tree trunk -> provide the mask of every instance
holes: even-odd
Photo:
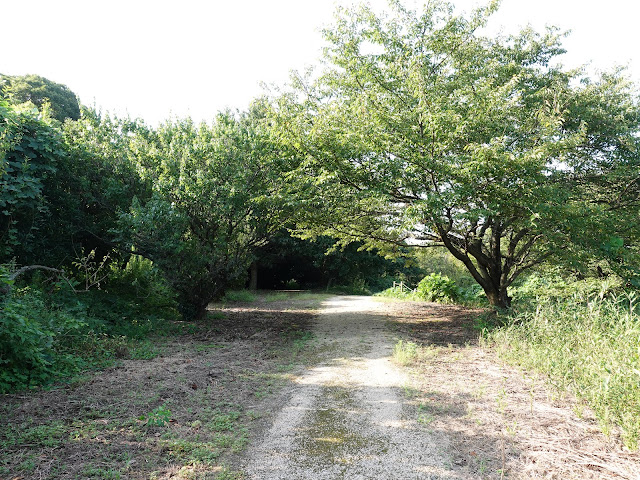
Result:
[[[258,265],[256,260],[251,263],[250,270],[249,290],[253,291],[257,291],[258,281]]]
[[[508,295],[506,287],[497,289],[498,288],[484,288],[485,293],[489,302],[491,306],[497,307],[501,309],[507,309],[511,307],[511,299]]]

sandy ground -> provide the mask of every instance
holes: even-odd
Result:
[[[403,388],[408,385],[407,376],[390,361],[393,340],[384,325],[385,317],[378,314],[381,306],[369,297],[339,297],[328,301],[318,320],[315,332],[329,359],[300,377],[289,401],[278,414],[272,426],[262,441],[251,448],[247,455],[251,459],[247,467],[248,477],[254,479],[377,479],[457,478],[453,472],[446,438],[441,434],[425,431],[407,415]]]
[[[367,297],[337,297],[327,301],[315,324],[315,333],[322,358],[318,365],[305,371],[282,397],[283,405],[264,435],[249,446],[243,471],[249,479],[539,479],[617,479],[640,480],[640,455],[622,450],[616,436],[604,437],[586,408],[572,406],[572,400],[560,397],[544,386],[543,380],[502,364],[490,351],[469,340],[477,336],[468,327],[469,313],[457,307],[411,303],[384,304]],[[397,367],[391,360],[392,346],[398,338],[416,339],[425,346],[418,362],[408,368]]]

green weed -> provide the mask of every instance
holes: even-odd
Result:
[[[290,295],[286,292],[274,292],[266,295],[264,298],[265,301],[270,302],[286,300],[290,298]]]
[[[407,365],[413,363],[417,359],[418,355],[418,345],[412,342],[406,342],[402,340],[399,340],[394,347],[393,352],[393,357],[396,362],[402,365]]]
[[[548,374],[550,380],[560,391],[569,389],[589,404],[599,418],[603,431],[609,430],[612,424],[620,426],[626,447],[636,449],[640,438],[640,318],[639,299],[634,292],[621,295],[576,294],[568,298],[557,298],[539,302],[536,309],[512,314],[507,325],[488,334],[488,340],[495,346],[502,357],[527,368],[533,368]]]
[[[247,477],[241,472],[229,470],[228,468],[224,468],[218,474],[215,478],[215,480],[242,480]]]
[[[139,417],[140,420],[146,420],[147,425],[154,426],[162,427],[167,425],[171,420],[172,415],[171,412],[165,404],[159,406],[152,410],[149,414]]]
[[[432,412],[432,408],[427,404],[422,403],[418,405],[418,410],[417,421],[424,425],[428,425],[432,423],[435,419],[435,418]]]
[[[159,356],[161,352],[160,348],[154,343],[148,340],[142,340],[138,341],[134,341],[130,342],[128,350],[128,356],[130,359],[145,360],[150,360],[155,358]]]
[[[45,447],[56,447],[65,442],[69,434],[68,428],[61,422],[57,421],[46,424],[38,425],[24,424],[5,431],[5,438],[0,439],[0,446],[6,448],[21,445],[29,445]]]
[[[241,413],[236,411],[228,412],[223,414],[220,410],[216,410],[211,414],[211,418],[206,425],[211,431],[218,432],[232,431],[241,415]]]
[[[257,296],[250,291],[246,290],[239,290],[237,291],[227,291],[223,298],[223,302],[241,302],[248,303],[253,302],[257,300]]]

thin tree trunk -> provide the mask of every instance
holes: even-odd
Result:
[[[256,291],[258,287],[258,265],[256,260],[251,263],[250,270],[249,290],[254,291]]]

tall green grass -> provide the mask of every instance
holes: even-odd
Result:
[[[488,334],[488,340],[495,345],[500,355],[511,362],[547,373],[552,382],[561,390],[570,390],[578,397],[585,400],[594,411],[604,432],[608,433],[613,425],[617,425],[621,430],[624,443],[629,449],[637,449],[640,437],[640,297],[632,291],[615,295],[575,293],[565,298],[557,297],[542,301],[532,310],[513,314],[505,327],[494,330]]]

